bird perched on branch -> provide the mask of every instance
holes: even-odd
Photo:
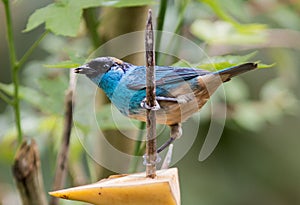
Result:
[[[252,63],[246,63],[236,66],[227,68],[223,70],[212,72],[205,70],[195,68],[163,66],[155,66],[156,77],[156,99],[160,108],[156,112],[156,117],[157,123],[169,125],[171,129],[170,135],[170,139],[157,150],[158,153],[163,150],[177,138],[182,135],[181,123],[190,117],[194,113],[198,111],[208,100],[214,92],[223,82],[227,82],[233,77],[256,68],[258,64]],[[100,57],[94,59],[87,63],[75,69],[75,73],[84,74],[94,82],[99,87],[103,90],[111,101],[121,113],[128,117],[142,121],[146,121],[146,113],[145,109],[147,106],[145,102],[146,94],[146,67],[133,65],[113,57]]]

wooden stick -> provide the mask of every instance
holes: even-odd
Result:
[[[154,40],[152,20],[152,11],[149,9],[147,21],[146,26],[145,43],[146,53],[146,67],[147,65],[146,74],[146,104],[151,108],[147,110],[147,119],[146,124],[147,122],[146,153],[146,177],[154,178],[156,175],[156,163],[157,159],[156,144],[156,111],[153,109],[156,105],[155,86],[155,65],[154,44]]]
[[[24,141],[21,145],[17,152],[12,169],[13,169],[13,174],[16,181],[17,186],[20,193],[23,205],[47,205],[47,202],[44,189],[43,180],[40,167],[40,161],[38,149],[35,140],[31,139],[32,140]]]
[[[69,145],[70,139],[73,120],[73,95],[75,84],[75,75],[73,70],[70,70],[70,76],[69,87],[65,95],[65,111],[64,126],[62,142],[59,153],[57,159],[56,169],[54,181],[53,186],[53,190],[57,190],[63,188],[65,181],[67,170],[67,166],[69,149]],[[58,203],[58,198],[56,198],[52,197],[50,201],[50,205],[57,205]]]

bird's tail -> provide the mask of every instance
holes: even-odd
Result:
[[[214,72],[214,74],[220,75],[220,76],[224,82],[229,80],[233,77],[248,71],[253,70],[257,68],[257,64],[255,63],[245,63],[240,65],[228,68],[218,71]]]

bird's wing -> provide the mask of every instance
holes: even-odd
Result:
[[[208,71],[199,69],[179,67],[171,67],[167,66],[163,67],[161,66],[157,66],[155,67],[156,77],[156,85],[159,86],[163,86],[169,84],[181,82],[189,80],[199,76],[205,75],[211,72]],[[146,87],[146,68],[143,66],[139,67],[136,67],[132,72],[128,73],[128,75],[126,78],[126,83],[128,88],[134,90],[138,90],[145,89]]]

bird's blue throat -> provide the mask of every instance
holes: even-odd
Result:
[[[102,76],[100,81],[95,80],[97,81],[94,83],[98,84],[99,87],[103,89],[107,96],[111,99],[114,93],[116,88],[117,88],[124,73],[118,72],[111,72],[109,71]]]

